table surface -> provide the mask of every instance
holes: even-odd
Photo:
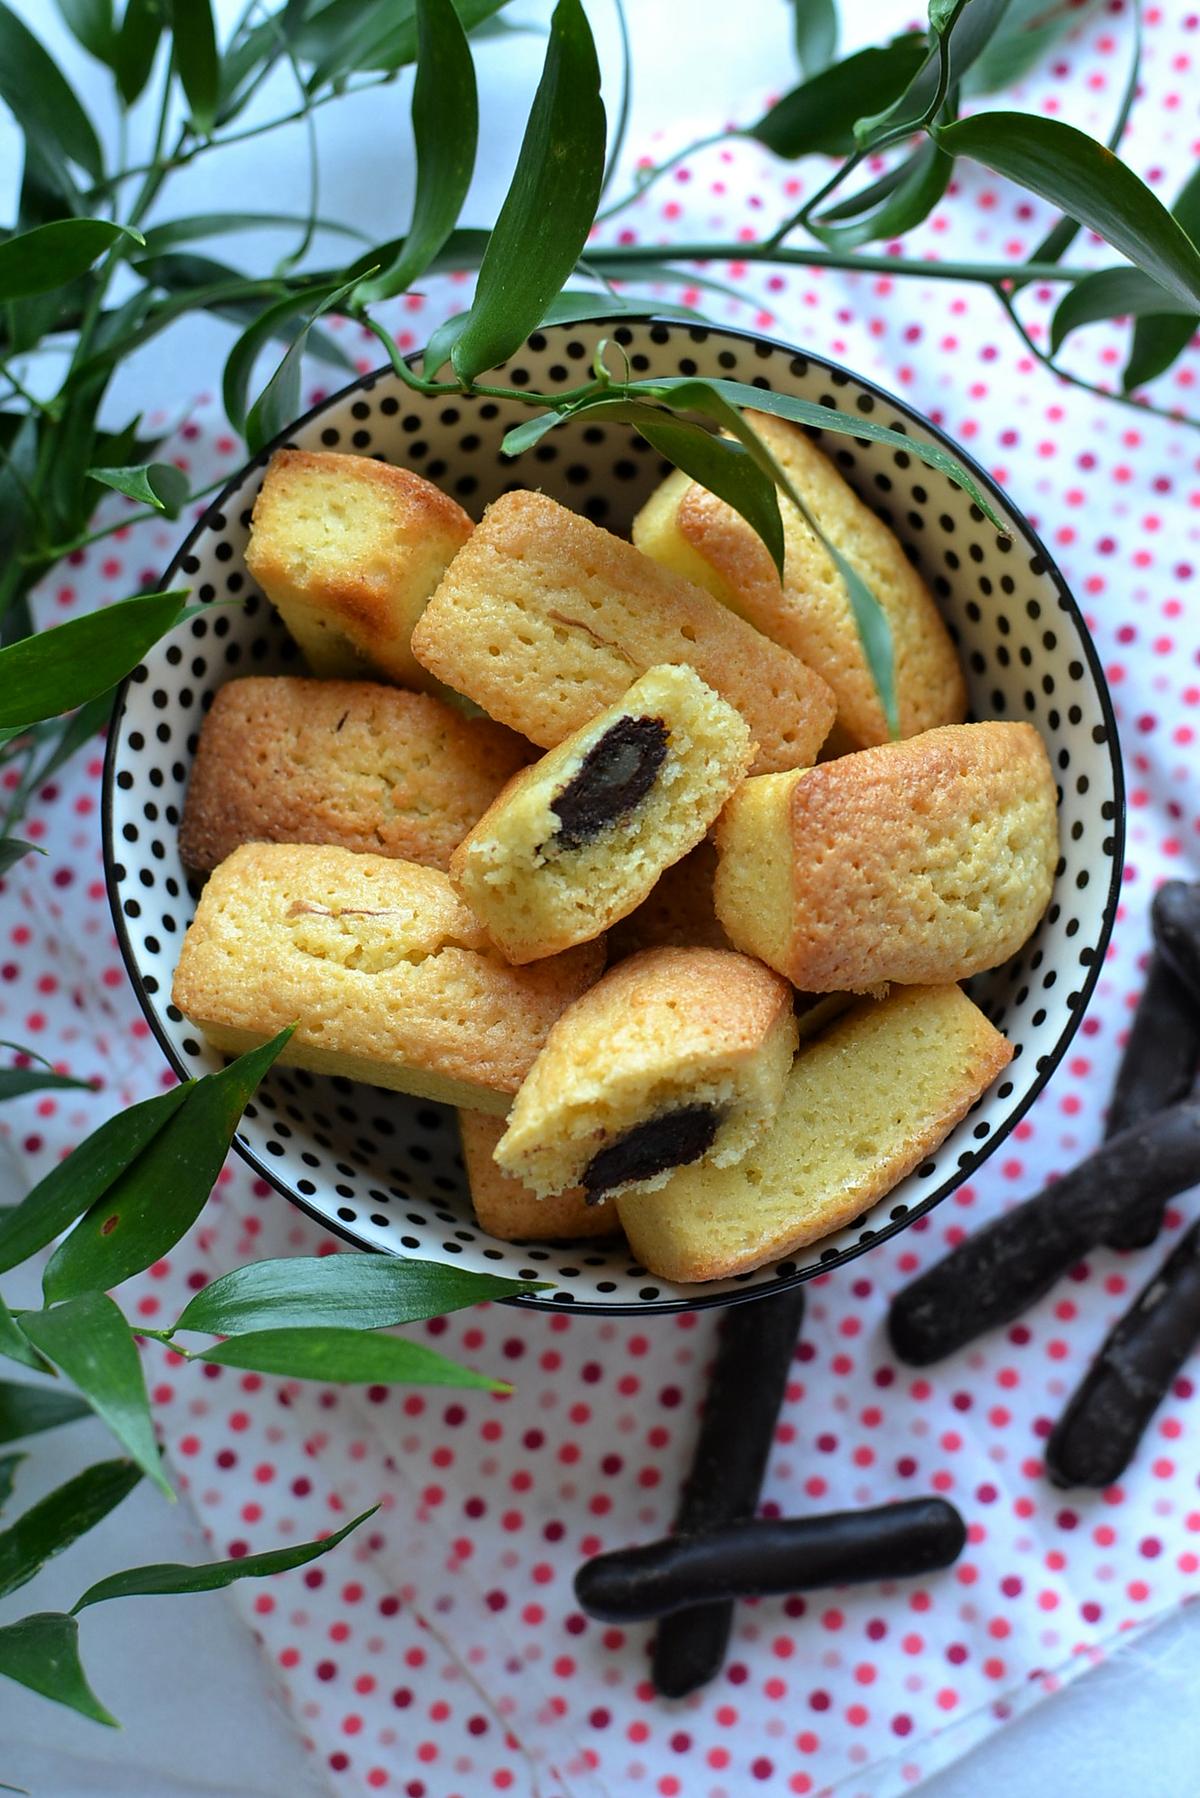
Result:
[[[104,1693],[124,1699],[125,1730],[107,1733],[7,1683],[0,1692],[0,1778],[58,1798],[190,1798],[201,1793],[302,1798],[325,1789],[272,1692],[268,1673],[246,1631],[221,1596],[119,1603],[90,1614],[83,1626],[87,1660],[104,1668]],[[1032,1798],[1087,1792],[1090,1798],[1127,1798],[1131,1790],[1186,1795],[1200,1790],[1200,1610],[1161,1625],[922,1785],[926,1798],[962,1798],[1007,1789]],[[637,69],[629,143],[636,147],[662,128],[681,141],[777,85],[791,67],[785,7],[776,0],[751,0],[740,16],[755,28],[732,33],[720,0],[692,0],[687,32],[680,32],[676,7],[643,5],[629,8]],[[324,176],[322,211],[384,237],[402,228],[409,201],[402,126],[408,95],[403,84],[344,108],[333,106],[319,114]],[[0,1611],[0,1619],[56,1606],[114,1567],[150,1560],[203,1558],[201,1533],[185,1502],[171,1507],[141,1488],[115,1514]],[[183,171],[172,196],[173,211],[199,212],[230,204],[230,191],[248,182],[256,205],[303,210],[306,178],[301,141],[281,133]],[[114,397],[169,410],[192,401],[198,385],[215,387],[231,335],[218,321],[203,319],[147,347],[122,375]],[[542,36],[533,32],[484,48],[484,142],[514,147],[542,55]],[[40,1438],[31,1501],[104,1451],[106,1435],[99,1425]],[[107,111],[104,83],[42,0],[15,0],[16,8],[34,24],[102,119]],[[508,176],[503,157],[484,156],[465,216],[488,217]],[[606,71],[617,67],[612,9],[595,0],[592,13]],[[16,138],[6,117],[0,117],[0,185],[8,202]],[[869,0],[843,0],[846,36],[871,31]],[[0,1160],[0,1204],[21,1197],[13,1166]],[[517,0],[513,15],[541,24],[550,10],[543,0]],[[266,91],[262,117],[286,99],[281,90]],[[256,244],[239,239],[242,264],[254,267]],[[31,1292],[13,1289],[12,1302],[37,1302]],[[217,8],[226,20],[238,9],[224,2]]]

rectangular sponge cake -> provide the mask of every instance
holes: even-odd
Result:
[[[328,843],[361,853],[376,853],[446,869],[452,852],[531,752],[529,744],[488,719],[466,717],[432,696],[367,682],[279,677],[243,677],[219,689],[201,733],[180,828],[180,854],[188,868],[208,873],[241,844],[254,841]]]
[[[280,1061],[503,1116],[559,1014],[599,976],[605,952],[601,941],[519,970],[504,961],[442,872],[416,864],[317,845],[261,844],[240,847],[210,877],[186,936],[173,987],[174,1002],[218,1050],[237,1054],[295,1022],[298,1026]]]
[[[680,1168],[660,1192],[617,1197],[621,1221],[635,1256],[649,1271],[670,1281],[691,1282],[733,1276],[779,1259],[853,1221],[930,1155],[1013,1056],[1010,1045],[957,986],[897,988],[883,1001],[862,1000],[798,1053],[773,1123],[737,1166]]]
[[[284,449],[273,455],[254,508],[246,568],[277,610],[315,675],[357,677],[373,673],[403,685],[425,687],[433,685],[409,648],[413,627],[452,557],[471,534],[471,519],[446,493],[411,471],[363,456]]]
[[[494,502],[446,573],[413,634],[412,651],[430,672],[542,747],[553,747],[619,698],[638,676],[657,664],[685,663],[741,713],[759,747],[757,773],[812,765],[833,721],[835,701],[826,683],[795,656],[764,637],[698,587],[656,565],[630,545],[539,493],[513,492]]]
[[[590,1204],[580,1188],[539,1200],[530,1189],[498,1168],[492,1154],[506,1126],[499,1117],[460,1109],[458,1117],[464,1164],[477,1221],[491,1235],[505,1241],[563,1241],[620,1236],[620,1226],[614,1202]]]

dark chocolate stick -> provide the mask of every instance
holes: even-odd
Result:
[[[1088,1249],[1106,1241],[1118,1220],[1162,1202],[1200,1181],[1200,1101],[1193,1099],[1161,1111],[1116,1135],[1054,1185],[980,1229],[896,1296],[889,1312],[889,1333],[896,1355],[913,1366],[938,1361],[991,1328],[1011,1320],[1042,1296]]]
[[[1045,1460],[1048,1474],[1055,1485],[1104,1487],[1114,1482],[1127,1467],[1150,1420],[1200,1335],[1200,1227],[1197,1223],[1185,1235],[1106,1340],[1047,1443]]]
[[[1151,909],[1152,926],[1159,950],[1187,987],[1193,1000],[1200,1006],[1200,883],[1177,881],[1167,881],[1154,896]]]
[[[1200,1061],[1200,1006],[1158,950],[1150,958],[1146,980],[1116,1079],[1106,1122],[1106,1139],[1111,1137],[1186,1097],[1192,1088]],[[1161,1229],[1166,1200],[1153,1199],[1143,1206],[1120,1208],[1103,1238],[1106,1246],[1121,1249],[1148,1247]]]
[[[676,1532],[685,1537],[754,1516],[805,1306],[802,1287],[785,1293],[736,1305],[727,1310],[722,1323],[690,1471],[682,1489],[675,1519]],[[733,1604],[727,1600],[701,1605],[661,1623],[654,1646],[652,1679],[659,1694],[679,1698],[715,1677],[723,1664],[732,1622]]]
[[[652,1618],[711,1601],[782,1594],[822,1587],[914,1576],[950,1565],[959,1557],[967,1537],[963,1520],[953,1506],[939,1498],[923,1498],[866,1510],[790,1519],[760,1519],[730,1524],[704,1535],[665,1538],[657,1542],[600,1556],[585,1564],[576,1575],[575,1594],[584,1611],[600,1620],[622,1622]]]

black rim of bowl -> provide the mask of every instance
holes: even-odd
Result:
[[[1103,967],[1121,893],[1126,821],[1125,786],[1117,724],[1105,676],[1085,619],[1053,557],[1021,511],[981,464],[939,427],[877,383],[821,355],[755,331],[724,325],[698,325],[649,313],[623,317],[619,323],[634,326],[665,326],[673,333],[703,331],[705,339],[726,336],[792,357],[798,356],[870,394],[930,434],[968,469],[980,486],[1010,512],[1045,565],[1044,571],[1077,629],[1104,719],[1114,795],[1113,844],[1110,879],[1095,956],[1082,984],[1079,1001],[1027,1092],[968,1168],[959,1168],[901,1219],[890,1221],[826,1263],[817,1263],[774,1280],[692,1297],[606,1304],[595,1300],[558,1300],[532,1294],[499,1301],[520,1308],[580,1315],[639,1316],[697,1311],[773,1296],[851,1263],[925,1217],[989,1159],[1030,1109],[1060,1064],[1084,1016]],[[103,773],[101,819],[106,890],[122,957],[143,1014],[169,1065],[182,1081],[193,1077],[163,1028],[137,965],[118,897],[112,825],[115,761],[132,673],[119,685],[109,725]],[[311,420],[356,392],[373,389],[379,379],[395,373],[388,363],[353,380],[309,409],[238,469],[198,518],[162,577],[160,587],[169,588],[181,571],[182,561],[209,526],[209,520],[257,467],[265,467],[273,453]],[[323,1212],[291,1188],[278,1173],[235,1135],[232,1147],[256,1175],[336,1237],[367,1253],[384,1252]],[[575,327],[544,326],[541,332]],[[422,351],[405,358],[415,364]]]

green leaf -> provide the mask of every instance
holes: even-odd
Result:
[[[417,0],[418,59],[411,109],[416,158],[416,187],[412,221],[401,250],[390,266],[361,285],[358,298],[367,303],[404,293],[420,278],[444,246],[456,224],[473,176],[478,129],[478,106],[473,61],[463,28],[450,0]]]
[[[131,1461],[122,1459],[95,1464],[39,1500],[7,1529],[0,1530],[0,1599],[32,1580],[49,1559],[63,1552],[113,1510],[141,1480],[141,1472]]]
[[[403,1382],[468,1387],[494,1391],[510,1390],[505,1384],[452,1362],[424,1344],[393,1336],[369,1334],[350,1329],[321,1326],[275,1329],[234,1337],[197,1355],[198,1360],[275,1375],[331,1383],[381,1384]]]
[[[307,217],[296,213],[262,212],[217,212],[182,216],[148,227],[144,234],[145,258],[139,258],[137,268],[147,270],[146,258],[157,259],[180,245],[233,234],[273,228],[292,228],[308,224]],[[314,222],[318,230],[369,242],[358,228],[318,214]],[[209,269],[217,268],[226,274],[237,273],[219,264],[208,264]]]
[[[128,1324],[115,1303],[104,1293],[90,1292],[44,1311],[23,1313],[19,1320],[22,1331],[41,1353],[67,1375],[94,1411],[109,1427],[136,1463],[169,1498],[174,1496],[163,1472],[153,1430],[140,1357]]]
[[[78,98],[44,47],[7,5],[0,3],[0,99],[9,107],[29,143],[44,157],[51,169],[61,167],[64,158],[78,165],[97,183],[103,176],[103,156],[97,135]]]
[[[1078,10],[1069,4],[1054,5],[1051,0],[1011,0],[1003,21],[964,82],[964,92],[969,95],[991,93],[1013,85],[1040,62],[1049,49],[1079,18]]]
[[[546,308],[573,271],[593,223],[603,177],[605,153],[605,116],[600,94],[600,73],[589,25],[579,0],[559,0],[553,14],[545,63],[530,113],[516,169],[483,258],[470,318],[453,351],[454,368],[468,382],[507,358],[539,323]]]
[[[170,0],[170,12],[173,32],[174,62],[190,107],[192,127],[200,135],[210,134],[215,121],[219,92],[219,60],[211,0]]]
[[[36,1372],[53,1372],[27,1341],[18,1327],[4,1299],[0,1295],[0,1357],[14,1361]]]
[[[644,297],[566,289],[549,302],[538,329],[556,325],[612,318],[653,316],[695,321],[705,316],[691,307]],[[435,329],[422,356],[422,367],[426,379],[435,376],[450,359],[453,348],[471,315],[465,312],[452,316]],[[664,272],[661,278],[685,279],[678,270]],[[638,276],[644,272],[639,265]]]
[[[21,726],[69,711],[97,697],[136,667],[150,647],[179,622],[185,611],[186,590],[174,590],[121,601],[0,649],[0,726]]]
[[[348,1329],[373,1329],[433,1317],[481,1302],[536,1290],[526,1283],[431,1262],[357,1254],[337,1254],[324,1257],[265,1260],[235,1269],[201,1290],[189,1303],[173,1329],[229,1336],[263,1330],[329,1324]]]
[[[149,79],[164,26],[162,0],[127,0],[114,51],[114,63],[119,92],[127,107],[131,107],[143,92]]]
[[[1129,357],[1122,375],[1123,391],[1130,392],[1156,378],[1170,366],[1189,344],[1200,323],[1200,314],[1194,313],[1185,317],[1148,316],[1137,319]],[[1194,243],[1200,238],[1200,164],[1184,185],[1170,210]]]
[[[784,564],[784,537],[776,487],[743,444],[718,437],[695,424],[647,409],[650,416],[635,420],[637,430],[659,453],[737,511],[765,544],[781,577]]]
[[[315,300],[332,297],[343,290],[331,283],[304,293],[291,293],[271,302],[257,316],[234,345],[226,361],[223,378],[223,401],[229,421],[239,433],[245,434],[249,409],[249,385],[259,354],[273,338],[282,335],[292,344],[305,326],[297,322],[298,315],[308,310]]]
[[[311,328],[316,319],[335,308],[338,302],[354,290],[357,282],[348,280],[313,308],[295,336],[283,359],[247,415],[244,432],[248,447],[255,452],[295,421],[301,408],[301,384],[302,362]]]
[[[31,853],[46,854],[42,847],[14,837],[1,837],[0,842],[0,877],[4,876],[8,871],[27,855]],[[5,1095],[0,1084],[0,1098]]]
[[[104,727],[110,716],[116,690],[109,688],[76,711],[62,718],[43,722],[37,729],[40,737],[54,745],[49,756],[38,764],[35,775],[28,783],[28,790],[33,791],[47,780]]]
[[[1098,234],[1174,296],[1200,308],[1200,251],[1149,188],[1107,148],[1069,124],[1038,116],[1012,113],[984,113],[935,130],[937,141],[952,154],[972,158],[1044,198]]]
[[[115,36],[112,0],[57,0],[58,10],[75,38],[92,56],[104,63],[109,63],[115,48]]]
[[[959,85],[999,28],[1011,0],[930,0],[929,17],[933,40],[925,60],[900,98],[879,114],[860,118],[853,129],[857,146],[863,150],[900,139],[938,115],[948,90]]]
[[[1143,316],[1182,315],[1190,320],[1196,317],[1196,307],[1177,297],[1139,269],[1123,266],[1098,271],[1084,276],[1065,293],[1053,316],[1050,335],[1051,353],[1055,354],[1072,331],[1091,323],[1124,316]]]
[[[183,1102],[129,1167],[106,1189],[57,1248],[44,1273],[43,1290],[48,1304],[89,1291],[106,1291],[151,1265],[174,1246],[190,1227],[208,1200],[247,1102],[293,1033],[290,1026],[264,1045],[243,1055],[224,1069],[190,1084]]]
[[[189,483],[187,475],[174,465],[157,462],[123,467],[91,468],[87,471],[90,478],[130,498],[165,514],[171,519],[177,518],[189,496]]]
[[[838,38],[838,18],[835,0],[791,0],[793,16],[793,37],[797,58],[804,74],[810,77],[818,74],[832,63],[836,54]]]
[[[337,1548],[354,1531],[376,1514],[379,1507],[374,1505],[336,1532],[318,1541],[204,1565],[158,1564],[131,1569],[108,1577],[89,1587],[73,1608],[73,1615],[94,1604],[124,1597],[186,1594],[219,1590],[243,1579],[268,1577],[304,1566]]]
[[[194,1087],[189,1081],[139,1103],[107,1120],[63,1161],[57,1164],[30,1192],[23,1201],[0,1218],[0,1273],[10,1270],[40,1250],[82,1215],[137,1158],[184,1102]]]
[[[334,0],[297,29],[293,42],[299,58],[317,63],[308,83],[310,93],[355,71],[390,72],[413,63],[418,54],[415,0]],[[507,0],[455,0],[455,11],[468,34],[494,16]]]
[[[78,1654],[78,1626],[76,1618],[59,1613],[40,1613],[0,1629],[0,1674],[97,1722],[118,1728],[117,1721],[96,1697],[89,1686]]]
[[[825,214],[807,218],[807,229],[824,247],[846,251],[872,241],[899,237],[923,221],[943,198],[953,169],[953,159],[934,143],[926,142],[913,152],[894,173],[895,177],[872,185],[877,193],[887,182],[881,205],[870,207],[871,189],[857,197],[863,209],[853,224],[834,223],[835,217],[845,217],[851,202],[843,202]]]
[[[0,1456],[0,1513],[4,1509],[13,1492],[16,1472],[20,1464],[28,1458],[24,1453],[19,1452]]]
[[[88,1082],[36,1067],[0,1069],[0,1102],[32,1092],[49,1089],[60,1089],[93,1090]]]
[[[15,1441],[90,1416],[90,1407],[75,1395],[47,1385],[0,1380],[0,1444]]]
[[[866,112],[883,110],[902,93],[926,57],[922,35],[907,33],[885,46],[862,50],[815,75],[787,93],[744,133],[781,158],[791,161],[808,154],[848,155],[855,149],[854,123]]]
[[[10,237],[0,245],[0,302],[46,292],[56,289],[88,270],[103,252],[124,236],[139,244],[144,241],[139,232],[106,220],[74,218],[49,223]]]

